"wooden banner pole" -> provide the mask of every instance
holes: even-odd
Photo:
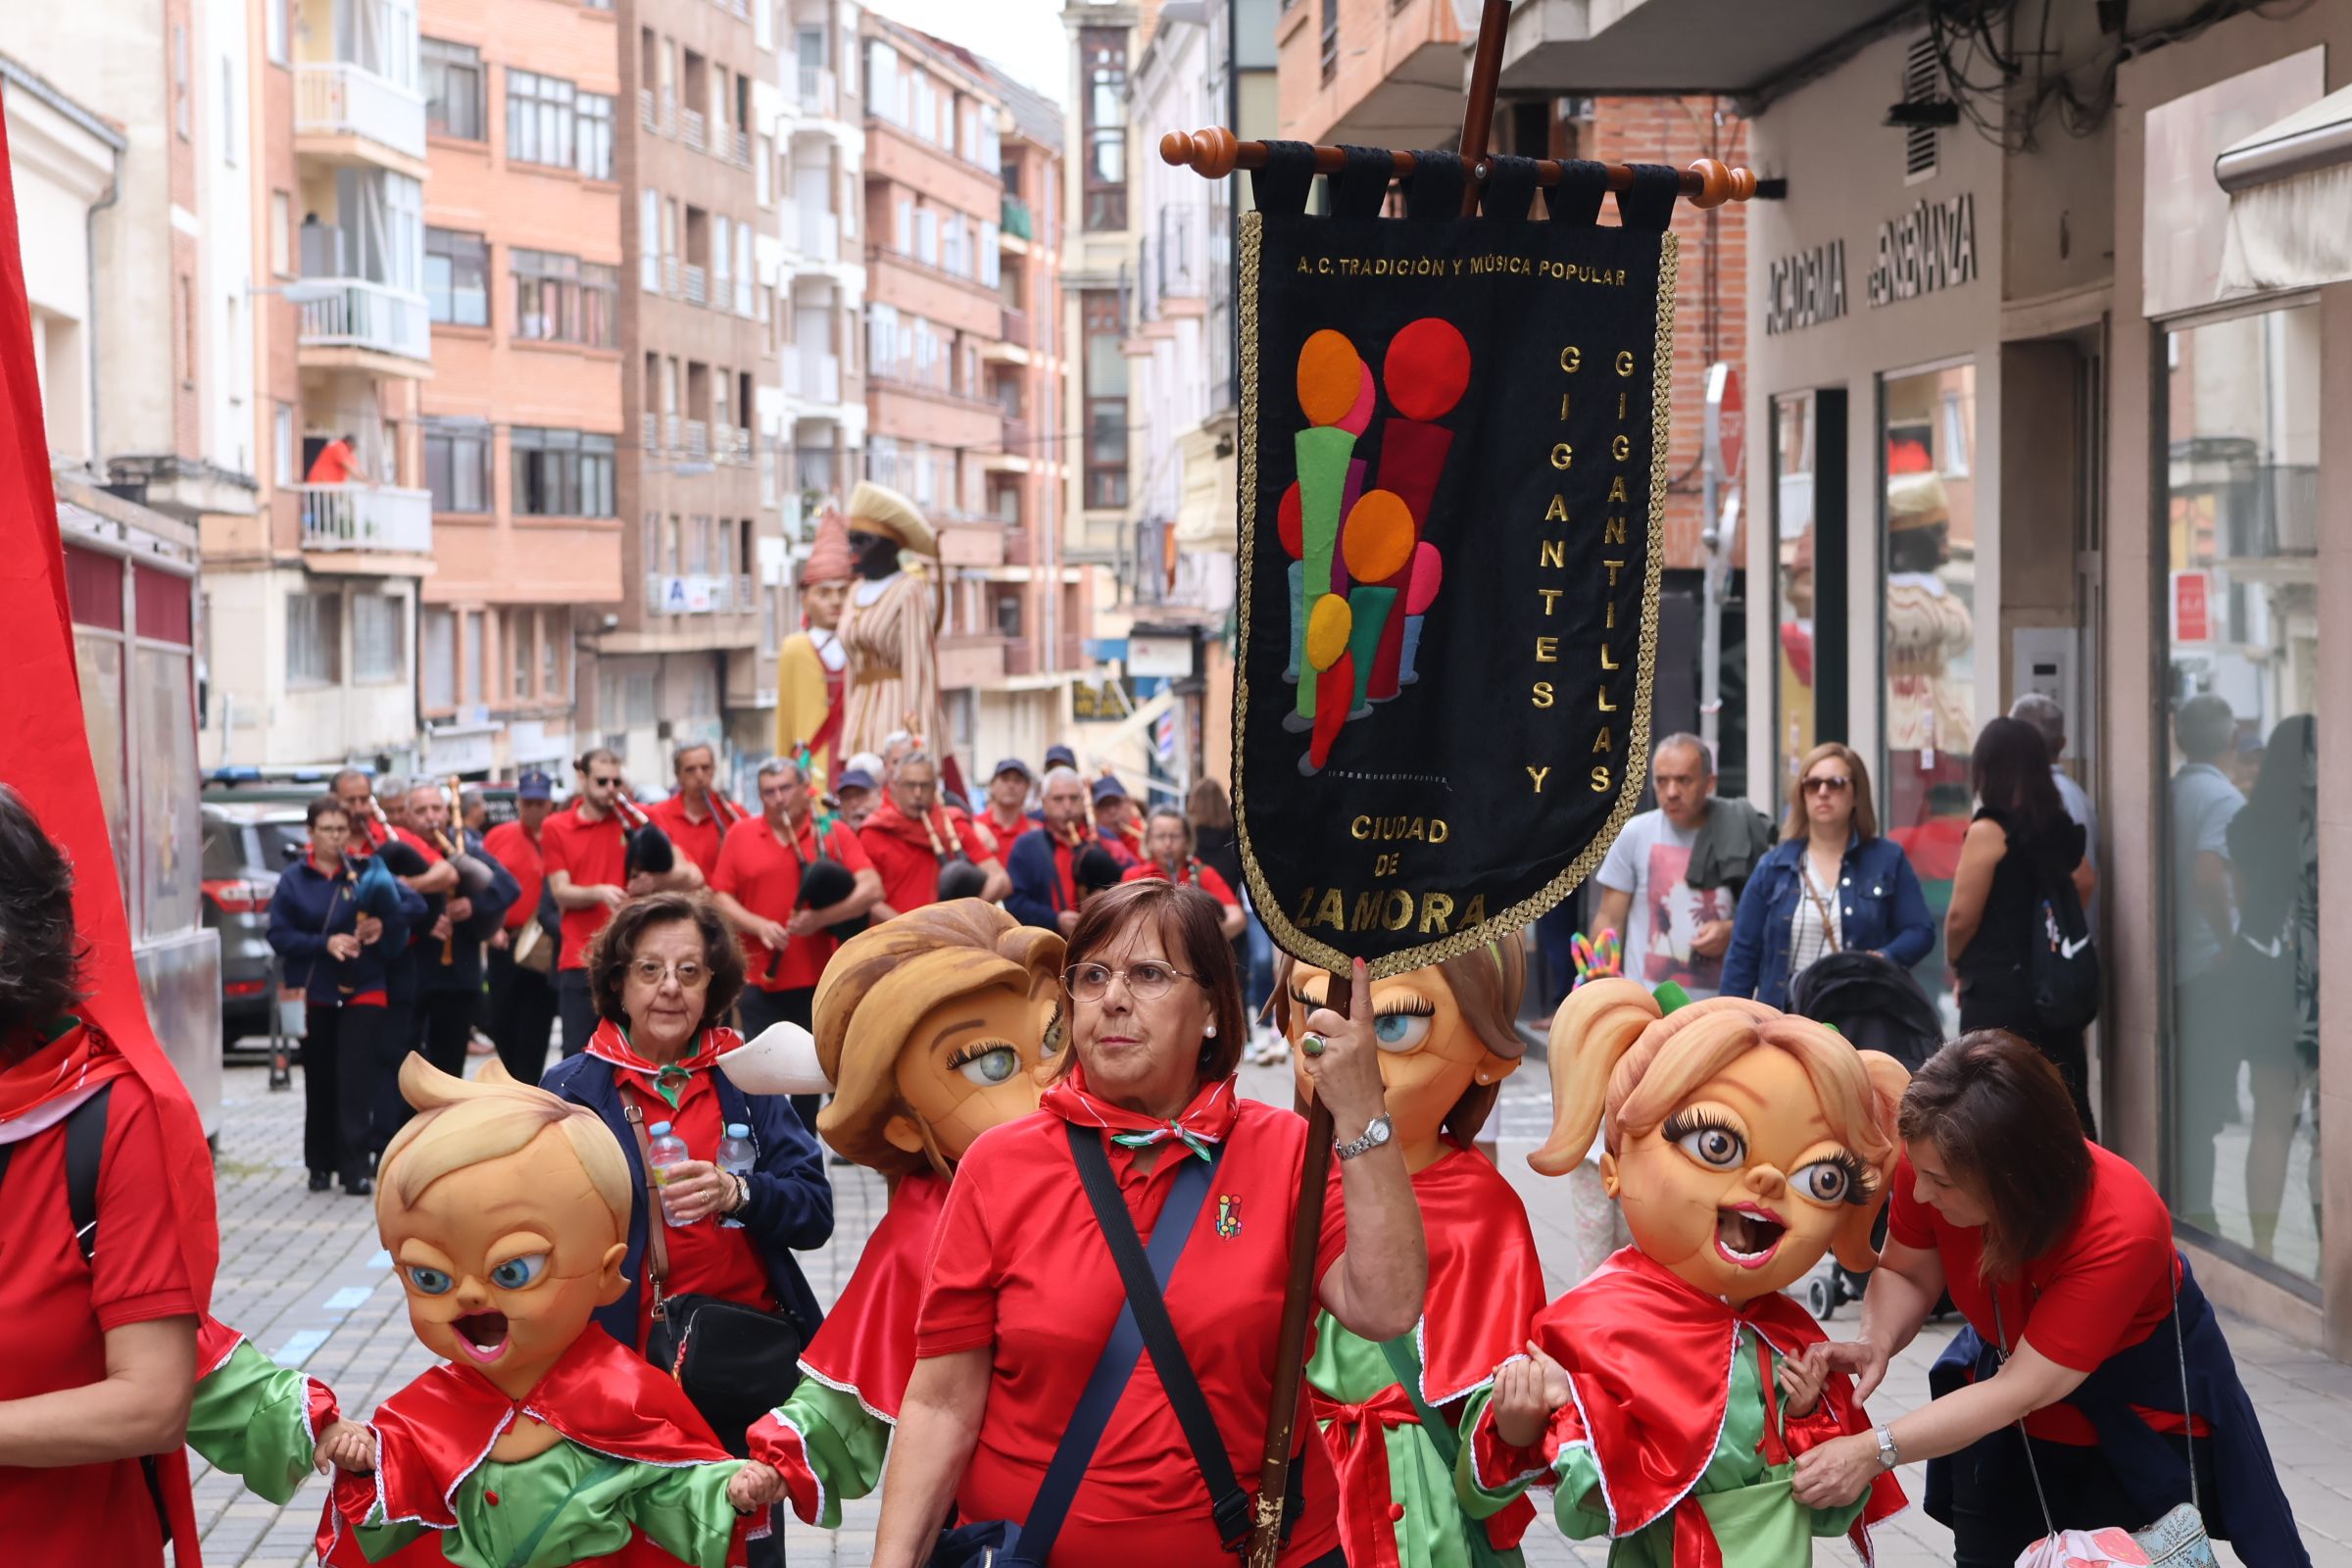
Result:
[[[1222,178],[1238,170],[1260,170],[1268,166],[1267,142],[1239,140],[1225,127],[1209,127],[1194,132],[1166,131],[1159,143],[1160,157],[1170,167],[1190,167],[1206,178]],[[1708,209],[1730,201],[1747,201],[1755,195],[1757,177],[1750,171],[1700,158],[1680,173],[1681,194],[1695,208]],[[1633,165],[1602,164],[1604,188],[1613,192],[1631,189],[1636,177]],[[1346,152],[1338,146],[1314,146],[1314,166],[1317,172],[1337,173],[1346,167]],[[1557,186],[1569,165],[1557,160],[1537,160],[1537,184],[1542,187]],[[1484,153],[1470,168],[1466,182],[1473,192],[1483,185],[1493,166]],[[1411,174],[1418,166],[1413,152],[1394,151],[1394,172],[1399,177]]]
[[[1483,172],[1497,91],[1502,49],[1510,12],[1510,0],[1485,0],[1476,43],[1458,155],[1466,169]],[[1474,217],[1477,212],[1481,186],[1479,180],[1465,179],[1462,197],[1462,217]]]

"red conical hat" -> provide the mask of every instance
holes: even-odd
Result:
[[[850,581],[854,576],[854,558],[848,540],[848,530],[838,512],[828,508],[820,516],[810,553],[800,571],[800,581],[803,587],[815,583]]]

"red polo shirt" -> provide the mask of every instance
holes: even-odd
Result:
[[[858,837],[883,883],[883,902],[900,914],[937,902],[941,862],[923,823],[904,815],[893,801],[887,799],[858,830]],[[952,832],[956,843],[975,864],[997,858],[965,815],[949,808],[935,808],[931,821],[937,827],[944,821],[941,842]]]
[[[1075,1407],[1124,1299],[1121,1282],[1075,1170],[1063,1117],[1049,1109],[985,1132],[962,1160],[940,1225],[916,1330],[918,1358],[990,1347],[994,1376],[980,1432],[956,1497],[962,1518],[1018,1518],[1033,1501],[1068,1412]],[[1171,1319],[1244,1485],[1253,1485],[1262,1456],[1291,1230],[1302,1165],[1306,1122],[1290,1110],[1245,1100],[1193,1233],[1165,1292]],[[1136,1568],[1191,1568],[1223,1560],[1204,1486],[1175,1413],[1147,1355],[1120,1399],[1073,1503],[1056,1551],[1073,1561]],[[1324,1444],[1304,1438],[1303,1514],[1279,1562],[1301,1565],[1338,1548],[1336,1483]],[[1168,1148],[1149,1175],[1138,1172],[1132,1152],[1114,1144],[1106,1150],[1127,1205],[1147,1246],[1185,1150]],[[1344,1205],[1327,1201],[1316,1263],[1317,1282],[1345,1249]]]
[[[691,859],[708,877],[716,865],[725,830],[714,814],[707,814],[698,820],[689,816],[685,795],[681,792],[645,809],[649,818],[668,836],[677,851]]]
[[[2143,1175],[2121,1156],[2093,1144],[2091,1184],[2076,1221],[2043,1255],[2025,1263],[2019,1279],[1998,1285],[1999,1321],[2011,1348],[2023,1341],[2061,1366],[2086,1373],[2167,1325],[2180,1265],[2166,1205]],[[1917,1179],[1906,1157],[1897,1164],[1889,1206],[1889,1235],[1906,1246],[1939,1254],[1952,1301],[1987,1343],[1995,1338],[1994,1288],[1982,1274],[1983,1229],[1955,1226],[1915,1197]],[[2093,1424],[2080,1410],[2061,1401],[2025,1417],[2028,1433],[2048,1441],[2092,1446],[2099,1442]],[[2140,1411],[2158,1430],[2179,1431],[2178,1415]]]
[[[1182,885],[1194,886],[1212,896],[1224,906],[1238,906],[1239,902],[1230,887],[1215,869],[1196,859],[1188,866]],[[1167,879],[1167,870],[1156,861],[1149,860],[1125,870],[1122,876],[1123,883],[1152,878]]]
[[[540,846],[532,840],[519,821],[498,824],[485,835],[484,850],[515,879],[520,893],[504,916],[503,927],[512,932],[535,917],[544,888],[545,870]]]
[[[799,855],[779,841],[763,817],[745,820],[728,831],[710,879],[713,891],[727,894],[754,914],[782,923],[788,921],[798,906],[802,860],[829,857],[855,873],[872,867],[858,836],[837,818],[827,821],[821,834],[812,813],[798,830]],[[828,931],[791,939],[772,978],[767,974],[773,951],[746,933],[741,939],[747,966],[747,983],[764,991],[777,992],[813,988],[840,942]]]
[[[14,1146],[0,1216],[0,1320],[9,1326],[8,1347],[0,1352],[0,1400],[12,1400],[100,1382],[108,1376],[103,1334],[117,1327],[200,1312],[168,1196],[163,1137],[151,1094],[137,1074],[113,1080],[97,1197],[101,1241],[88,1264],[80,1256],[69,1211],[62,1123],[34,1134]],[[126,1460],[0,1473],[0,1535],[11,1560],[28,1563],[161,1563],[163,1534],[138,1462]]]
[[[564,870],[575,887],[625,885],[626,834],[617,815],[592,823],[581,816],[577,806],[549,816],[543,824],[539,849],[546,877]],[[562,910],[560,969],[585,968],[585,947],[610,919],[612,911],[600,905]]]
[[[747,1229],[723,1227],[715,1215],[687,1226],[668,1226],[649,1194],[648,1223],[662,1226],[668,1259],[664,1296],[701,1294],[770,1309],[776,1305],[768,1275]],[[639,1105],[648,1127],[666,1120],[686,1143],[689,1158],[715,1163],[724,1129],[718,1098],[708,1071],[689,1074],[675,1108],[633,1072],[615,1072],[622,1102]],[[651,1290],[640,1289],[639,1349],[650,1325]]]

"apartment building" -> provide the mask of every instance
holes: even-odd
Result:
[[[614,132],[614,175],[621,188],[623,275],[618,298],[623,431],[614,504],[623,523],[620,602],[586,635],[575,699],[580,729],[613,748],[639,782],[665,783],[670,751],[697,739],[763,751],[775,627],[771,594],[762,581],[760,539],[780,540],[773,485],[764,500],[753,434],[761,390],[778,384],[771,323],[776,304],[757,272],[757,237],[773,220],[760,202],[765,179],[755,152],[756,84],[778,80],[774,7],[741,0],[639,0],[616,11],[622,107]]]
[[[1038,664],[1029,620],[1014,621],[1003,591],[1009,554],[1034,553],[1021,504],[1026,454],[1007,452],[1005,440],[1004,97],[996,72],[968,51],[866,12],[860,20],[865,120],[867,475],[910,495],[939,533],[946,607],[938,647],[946,749],[965,760],[1040,752],[1059,733],[1062,683]],[[1011,676],[1006,660],[1015,647],[1031,674]]]

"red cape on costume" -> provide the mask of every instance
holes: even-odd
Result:
[[[449,1502],[467,1476],[488,1458],[493,1444],[518,1416],[528,1415],[583,1447],[620,1459],[670,1465],[729,1460],[730,1456],[676,1383],[592,1325],[522,1399],[511,1399],[477,1370],[448,1362],[426,1372],[379,1404],[369,1424],[377,1439],[377,1470],[372,1477],[338,1471],[317,1537],[320,1558],[332,1568],[374,1568],[349,1531],[365,1523],[380,1499],[386,1521],[448,1529],[457,1522]],[[604,1561],[635,1568],[677,1564],[677,1559],[639,1534],[628,1548]]]
[[[1545,1302],[1542,1266],[1522,1199],[1495,1167],[1476,1152],[1457,1147],[1410,1178],[1427,1244],[1428,1277],[1421,1318],[1415,1332],[1423,1402],[1441,1411],[1491,1379],[1501,1363],[1522,1351],[1532,1323]],[[1342,1539],[1352,1548],[1369,1542],[1375,1563],[1397,1562],[1385,1446],[1378,1441],[1379,1427],[1412,1422],[1410,1402],[1394,1386],[1364,1408],[1347,1406],[1314,1390],[1314,1416],[1333,1423],[1325,1434],[1341,1481]],[[1491,1544],[1505,1550],[1516,1545],[1536,1513],[1524,1494],[1485,1523]],[[1335,1163],[1327,1202],[1339,1203],[1341,1174]]]
[[[949,1183],[926,1171],[902,1176],[893,1190],[884,1218],[871,1233],[851,1277],[799,1362],[806,1374],[856,1398],[867,1412],[895,1426],[913,1366],[917,1317],[936,1233],[950,1189]],[[750,1456],[775,1467],[785,1478],[792,1509],[806,1523],[815,1523],[821,1509],[821,1492],[801,1433],[770,1411],[747,1433]]]
[[[1554,1435],[1564,1419],[1581,1426],[1603,1476],[1613,1537],[1635,1534],[1669,1513],[1695,1485],[1712,1455],[1728,1410],[1731,1363],[1741,1325],[1751,1329],[1782,1356],[1827,1339],[1816,1319],[1787,1296],[1774,1292],[1738,1307],[1701,1293],[1636,1249],[1626,1248],[1537,1316],[1531,1338],[1564,1368],[1575,1391],[1575,1403],[1555,1416]],[[1832,1373],[1812,1421],[1837,1435],[1873,1430],[1844,1373]],[[1905,1499],[1892,1474],[1881,1474],[1872,1484],[1870,1499],[1849,1534],[1857,1550],[1870,1560],[1866,1527],[1902,1509]],[[1547,1435],[1545,1458],[1554,1456],[1554,1440]]]
[[[112,1043],[151,1091],[164,1146],[166,1188],[160,1199],[173,1207],[191,1288],[200,1311],[207,1306],[220,1255],[212,1163],[198,1112],[152,1032],[134,965],[109,834],[85,731],[4,123],[0,123],[0,623],[11,630],[9,678],[0,682],[0,772],[70,857],[76,870],[75,907],[79,934],[87,949],[80,1015]],[[156,1459],[176,1563],[197,1568],[200,1560],[185,1451]]]

